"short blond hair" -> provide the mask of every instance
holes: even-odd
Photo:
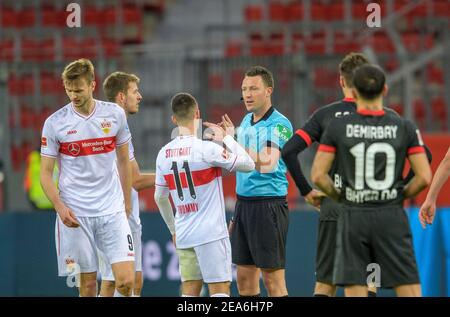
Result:
[[[81,78],[85,78],[89,84],[95,79],[94,72],[94,67],[91,61],[87,59],[82,58],[74,61],[67,65],[65,67],[61,77],[62,77],[63,82],[77,80]]]
[[[104,80],[103,85],[103,90],[107,100],[111,102],[115,102],[115,98],[116,98],[119,92],[126,93],[128,89],[129,83],[134,82],[137,84],[141,81],[135,74],[129,74],[124,72],[116,71],[111,74]]]

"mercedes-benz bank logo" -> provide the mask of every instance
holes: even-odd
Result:
[[[80,152],[80,145],[76,143],[70,143],[68,146],[68,150],[70,154],[74,156],[78,156]]]

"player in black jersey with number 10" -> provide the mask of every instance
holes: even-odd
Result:
[[[421,289],[408,220],[402,205],[404,199],[415,196],[431,183],[431,171],[419,131],[413,123],[383,109],[382,99],[387,91],[384,72],[378,66],[364,65],[356,70],[353,77],[353,93],[357,106],[357,112],[332,121],[324,133],[312,169],[312,180],[325,193],[333,199],[343,203],[338,219],[336,251],[333,279],[334,285],[345,286],[345,296],[367,296],[367,288],[369,284],[368,269],[375,268],[375,285],[386,288],[395,288],[398,296],[421,296]],[[328,173],[336,159],[341,188],[337,189]],[[406,185],[403,179],[402,174],[406,157],[415,175]]]

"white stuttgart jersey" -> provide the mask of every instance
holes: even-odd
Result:
[[[88,116],[84,116],[75,111],[71,102],[46,119],[43,129],[41,143],[41,155],[56,158],[59,166],[59,193],[62,200],[68,207],[72,209],[76,216],[89,217],[103,216],[125,210],[123,194],[117,170],[115,148],[129,142],[131,137],[124,110],[117,104],[95,100],[95,106],[93,112]]]
[[[128,220],[129,220],[130,227],[132,232],[134,232],[139,229],[141,223],[140,219],[139,198],[138,193],[133,187],[131,190],[132,210],[132,212]],[[130,139],[129,146],[129,156],[130,162],[134,160],[135,160],[134,151],[134,147],[131,140]]]
[[[226,222],[221,172],[221,167],[232,171],[238,158],[236,154],[224,151],[223,147],[209,141],[203,141],[193,136],[178,136],[160,150],[156,162],[156,186],[168,187],[176,210],[175,221],[175,228],[177,248],[184,249],[200,245],[228,237],[228,232]]]

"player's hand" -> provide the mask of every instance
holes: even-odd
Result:
[[[436,203],[432,201],[426,200],[421,207],[418,216],[419,216],[419,220],[423,228],[425,229],[427,224],[430,225],[432,224],[435,216],[436,207]]]
[[[232,219],[231,218],[229,224],[228,228],[228,232],[230,236],[234,227],[234,220]]]
[[[176,248],[176,234],[173,234],[172,237],[172,241],[175,248]]]
[[[225,129],[220,126],[220,125],[208,122],[204,122],[203,125],[205,125],[208,129],[206,130],[204,135],[206,139],[212,140],[213,141],[222,142],[224,137],[226,136],[226,133]]]
[[[72,210],[63,204],[60,206],[55,207],[55,209],[64,225],[71,228],[76,228],[80,226],[79,222],[77,220],[75,215]]]
[[[131,204],[125,204],[125,210],[127,218],[129,218],[132,212],[132,209]]]
[[[233,123],[227,114],[226,114],[221,117],[222,118],[222,122],[220,124],[221,127],[225,130],[227,135],[229,135],[234,138],[235,132],[235,128]]]
[[[313,206],[317,211],[321,211],[320,210],[321,203],[324,197],[326,197],[326,196],[323,192],[313,189],[312,191],[305,196],[304,197],[305,201],[309,204]]]

